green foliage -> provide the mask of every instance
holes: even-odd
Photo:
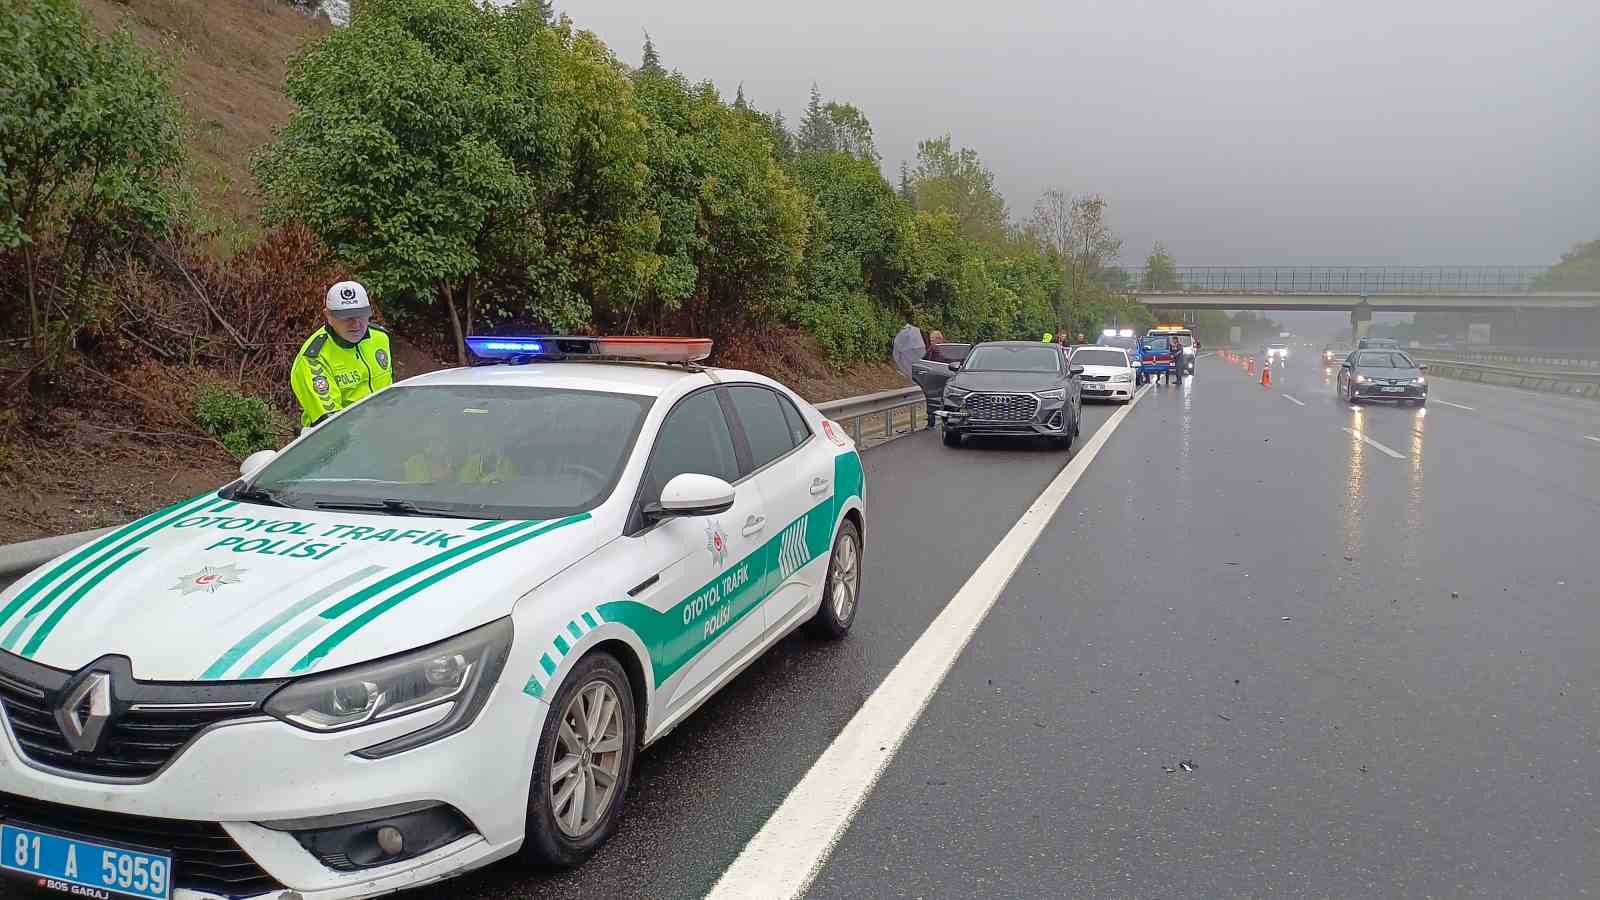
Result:
[[[895,195],[873,162],[843,153],[799,155],[787,168],[796,185],[813,199],[808,243],[800,274],[798,295],[790,310],[791,317],[817,335],[834,363],[882,357],[900,323],[890,297],[897,278],[894,268],[902,237],[902,223],[910,219],[910,211]]]
[[[1572,250],[1564,254],[1559,262],[1537,278],[1534,283],[1535,290],[1545,291],[1600,290],[1600,240],[1575,245]]]
[[[272,413],[267,403],[259,397],[244,394],[227,385],[213,384],[202,387],[196,396],[194,407],[195,418],[203,428],[220,442],[229,453],[240,459],[254,452],[275,446],[275,425]]]
[[[170,89],[167,66],[139,49],[125,30],[106,38],[96,37],[76,0],[0,0],[0,250],[20,248],[25,261],[24,285],[36,350],[44,352],[43,336],[50,328],[50,309],[74,302],[101,253],[135,236],[163,232],[178,214],[173,179],[181,158],[179,106]],[[55,252],[55,282],[75,284],[78,290],[49,302],[42,296],[39,249],[48,243]]]
[[[614,308],[609,315],[626,326],[640,319],[659,321],[663,315],[686,311],[691,324],[710,330],[716,319],[766,321],[781,312],[792,290],[807,239],[806,200],[778,165],[773,155],[770,128],[759,116],[727,106],[709,83],[691,86],[682,75],[642,75],[636,79],[634,105],[642,115],[648,151],[648,192],[660,231],[654,250],[660,263],[642,289],[643,310]]]
[[[994,174],[983,165],[976,152],[968,148],[954,149],[950,135],[919,142],[918,162],[911,175],[918,210],[947,210],[956,217],[962,236],[968,240],[991,247],[1000,245],[1008,232],[1006,203],[994,185]]]
[[[657,223],[644,207],[646,145],[643,120],[632,108],[631,89],[615,60],[597,38],[563,23],[547,27],[539,4],[484,8],[469,0],[365,0],[349,27],[331,32],[292,61],[286,88],[297,107],[275,142],[256,157],[256,170],[271,221],[305,221],[397,313],[417,312],[442,298],[459,330],[458,299],[470,325],[472,284],[480,276],[501,280],[520,313],[559,329],[580,327],[592,319],[591,303],[637,293],[653,271]]]

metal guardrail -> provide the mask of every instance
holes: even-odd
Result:
[[[920,388],[911,387],[817,404],[818,409],[831,419],[844,425],[860,447],[864,448],[878,444],[904,433],[917,430],[918,423],[926,420],[919,412],[925,401]],[[113,528],[103,528],[0,546],[0,588],[60,555],[109,532]],[[904,431],[897,430],[895,419],[898,410],[912,408],[909,425]]]
[[[1424,356],[1434,359],[1493,365],[1511,365],[1561,371],[1600,371],[1600,354],[1576,351],[1572,352],[1527,350],[1442,350],[1427,348],[1415,348],[1409,351],[1415,356]]]
[[[1218,292],[1228,293],[1305,294],[1481,294],[1496,295],[1534,292],[1536,279],[1548,270],[1542,266],[1391,266],[1369,267],[1347,266],[1230,267],[1177,267],[1175,274],[1165,272],[1158,276],[1162,284],[1150,284],[1143,269],[1129,271],[1130,283],[1147,292],[1195,293]]]
[[[916,386],[816,404],[817,409],[834,421],[844,425],[857,444],[863,448],[874,445],[872,438],[881,438],[876,444],[896,436],[895,423],[896,414],[900,409],[911,408],[908,432],[917,430],[917,423],[926,419],[918,413],[925,405],[925,397],[921,388]],[[882,418],[882,428],[878,431],[876,420],[871,423],[872,428],[863,430],[864,420]]]
[[[1600,399],[1600,371],[1559,370],[1555,369],[1531,369],[1463,361],[1412,354],[1413,358],[1429,366],[1428,375],[1524,388],[1538,391]]]

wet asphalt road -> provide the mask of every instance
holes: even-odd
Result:
[[[1182,388],[1157,386],[1124,421],[1070,495],[930,703],[811,887],[813,897],[1572,897],[1600,885],[1600,574],[1600,441],[1600,404],[1440,380],[1427,410],[1339,403],[1323,370],[1295,360],[1268,391],[1216,358]],[[951,451],[921,432],[866,453],[869,512],[863,610],[850,639],[830,646],[794,636],[774,649],[675,732],[642,755],[619,835],[580,871],[533,875],[506,863],[404,898],[695,898],[704,894],[956,590],[1070,456],[1026,443],[995,442]],[[1088,426],[1104,423],[1112,408],[1088,407]]]
[[[813,885],[813,897],[1576,897],[1600,883],[1600,652],[1600,542],[1600,448],[1588,446],[1600,406],[1441,381],[1428,410],[1338,403],[1320,368],[1291,364],[1269,391],[1215,359],[1184,390],[1157,388],[1113,436],[1000,599]],[[1386,445],[1398,459],[1356,439],[1347,427]]]
[[[557,875],[533,874],[508,863],[403,896],[404,900],[444,897],[462,900],[509,900],[513,898],[698,898],[705,893],[926,626],[1072,455],[1035,442],[992,439],[956,451],[943,446],[936,432],[918,432],[864,453],[868,510],[862,608],[849,639],[833,645],[794,635],[780,643],[675,731],[642,754],[619,833],[579,871]],[[1087,438],[1116,408],[1086,405],[1083,438]]]

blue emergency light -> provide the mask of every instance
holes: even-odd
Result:
[[[544,350],[543,342],[532,340],[516,340],[477,338],[468,338],[467,342],[470,349],[479,356],[485,356],[509,354],[542,354]]]
[[[688,365],[706,359],[710,354],[712,343],[709,339],[697,338],[629,336],[623,337],[563,336],[491,336],[475,335],[466,338],[467,347],[482,361],[510,363],[578,359],[607,359],[673,363]]]

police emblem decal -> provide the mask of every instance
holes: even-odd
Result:
[[[214,593],[222,586],[240,582],[240,577],[245,571],[230,563],[222,566],[205,566],[195,573],[180,577],[177,583],[168,590],[178,591],[184,596],[194,593]]]
[[[717,520],[712,520],[706,527],[707,542],[706,546],[714,565],[719,567],[724,564],[727,554],[727,537]]]

